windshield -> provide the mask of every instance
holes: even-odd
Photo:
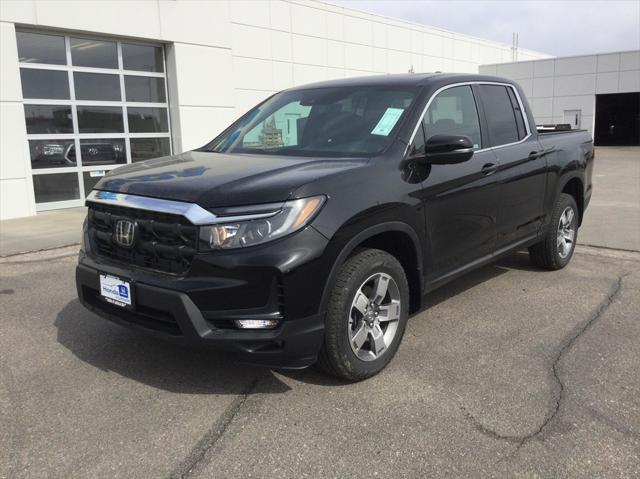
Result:
[[[246,153],[274,155],[348,157],[369,156],[380,152],[388,146],[416,96],[417,87],[394,86],[334,87],[281,92],[249,112],[203,149],[208,151],[232,153]]]

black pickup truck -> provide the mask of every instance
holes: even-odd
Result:
[[[361,380],[383,370],[398,349],[409,315],[421,310],[424,295],[464,273],[514,251],[528,247],[533,264],[552,271],[565,267],[573,255],[578,229],[590,198],[594,154],[591,136],[583,130],[538,133],[526,99],[517,83],[497,77],[453,74],[409,74],[346,79],[298,87],[277,93],[245,114],[211,142],[198,150],[121,167],[105,176],[87,198],[88,213],[76,275],[79,298],[88,309],[116,322],[191,344],[204,345],[231,352],[241,360],[273,367],[300,368],[317,363],[330,373],[352,380]]]

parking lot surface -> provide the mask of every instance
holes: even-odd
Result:
[[[408,477],[640,477],[640,253],[614,249],[603,235],[604,247],[579,246],[569,267],[555,273],[532,268],[526,254],[521,252],[449,284],[428,297],[428,308],[411,318],[398,354],[386,370],[370,380],[354,384],[337,381],[316,370],[274,371],[237,364],[220,353],[182,348],[114,325],[84,310],[77,302],[74,283],[75,247],[0,259],[0,475],[9,478],[112,478],[187,477],[191,478]],[[595,204],[615,200],[601,194]]]
[[[591,202],[583,224],[580,230],[579,242],[588,245],[636,251],[640,251],[640,147],[596,147],[596,156],[593,174],[594,189]]]
[[[419,477],[426,475],[580,477],[637,477],[640,472],[640,349],[640,263],[633,254],[607,254],[582,247],[567,269],[552,274],[530,268],[527,255],[516,255],[455,282],[431,295],[429,309],[411,319],[400,351],[388,369],[371,380],[353,385],[335,381],[316,371],[276,372],[234,364],[225,355],[181,348],[113,325],[85,311],[75,299],[73,279],[74,256],[33,259],[3,264],[0,297],[2,311],[0,413],[0,477],[352,477],[366,470],[369,475]]]

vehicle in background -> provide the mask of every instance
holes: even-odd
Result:
[[[30,146],[31,150],[32,168],[46,168],[64,166],[76,166],[77,162],[75,143],[66,141],[58,143],[50,140],[46,142],[39,141],[33,142]],[[111,164],[126,164],[126,154],[124,148],[124,140],[108,142],[96,142],[86,143],[81,139],[81,144],[82,164],[85,166]]]

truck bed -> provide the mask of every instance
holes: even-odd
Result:
[[[538,136],[541,137],[546,137],[556,135],[561,135],[574,133],[579,132],[584,132],[588,134],[588,131],[583,129],[570,129],[568,130],[560,129],[558,130],[538,130]]]
[[[588,149],[592,148],[592,139],[590,134],[587,130],[581,129],[575,129],[571,130],[562,130],[538,132],[538,138],[541,144],[546,148],[554,146],[559,147],[570,144],[575,145],[576,140],[581,140],[580,144],[585,145]]]

